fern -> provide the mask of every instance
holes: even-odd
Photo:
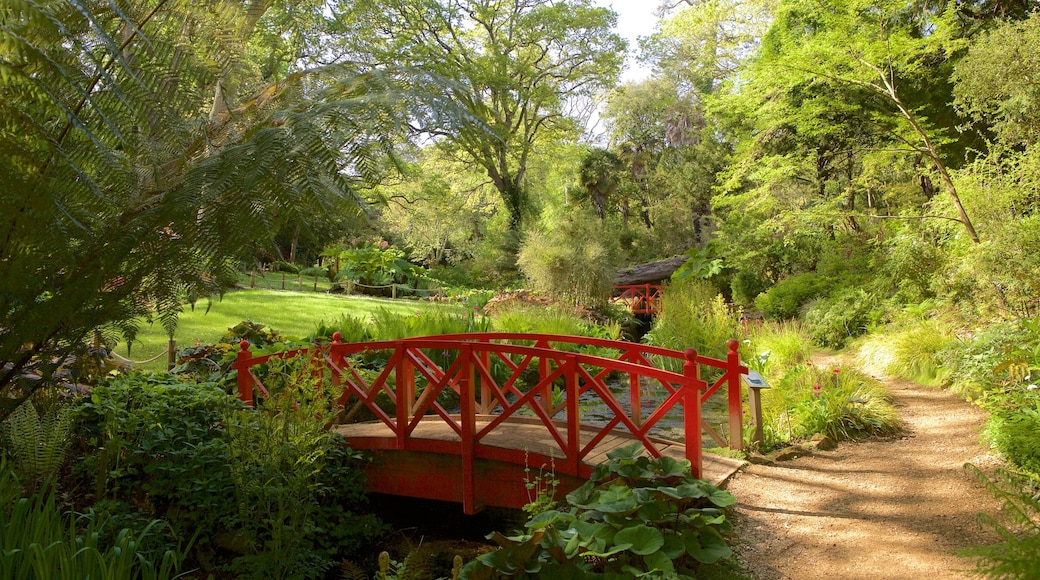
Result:
[[[976,566],[972,572],[976,575],[989,578],[1036,578],[1040,565],[1040,481],[1006,469],[997,470],[992,480],[973,464],[966,464],[965,469],[979,480],[987,490],[997,498],[1003,508],[998,517],[983,513],[978,516],[979,522],[993,529],[1002,541],[992,545],[975,547],[960,551],[962,555],[974,557]]]
[[[28,491],[40,490],[48,481],[53,479],[64,460],[70,441],[73,418],[70,405],[60,404],[42,415],[38,413],[32,402],[26,402],[11,413],[3,424],[4,435],[13,461],[13,470]]]

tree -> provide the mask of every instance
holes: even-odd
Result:
[[[605,212],[607,201],[616,190],[621,180],[620,175],[623,166],[620,159],[608,150],[596,148],[588,152],[582,161],[579,177],[582,186],[586,191],[601,222],[605,222]]]
[[[963,59],[957,63],[954,74],[956,103],[974,119],[987,125],[992,124],[1001,140],[1011,146],[1031,145],[1040,142],[1040,85],[1037,80],[1040,76],[1040,63],[1035,56],[1040,53],[1040,14],[1034,13],[1026,20],[1006,22],[976,39]]]
[[[0,178],[5,190],[0,203],[0,419],[53,377],[84,338],[101,329],[119,329],[132,336],[139,316],[155,313],[171,334],[184,299],[220,291],[229,282],[235,260],[259,245],[266,245],[286,220],[335,205],[358,203],[356,183],[376,178],[403,127],[407,100],[422,97],[401,87],[390,73],[358,75],[341,65],[303,70],[290,66],[267,80],[249,67],[245,53],[253,31],[274,6],[288,6],[288,2],[196,2],[185,0],[154,0],[146,2],[4,3],[0,11]]]
[[[552,130],[573,129],[574,120],[565,113],[568,102],[614,85],[626,50],[624,40],[610,31],[617,19],[609,9],[593,7],[590,0],[367,0],[357,2],[341,16],[348,29],[366,31],[352,38],[349,52],[374,69],[397,64],[420,69],[454,81],[448,96],[462,105],[476,122],[463,124],[415,123],[416,133],[433,136],[449,155],[480,167],[494,185],[508,214],[511,231],[519,232],[528,203],[526,176],[529,161],[539,139]]]
[[[934,125],[928,118],[928,102],[912,102],[905,97],[911,86],[927,78],[929,73],[949,61],[945,44],[953,33],[952,26],[937,12],[904,0],[821,2],[817,0],[784,0],[778,7],[775,21],[763,40],[760,57],[755,66],[759,78],[770,87],[763,94],[783,97],[801,91],[837,94],[862,93],[852,103],[856,103],[872,116],[872,122],[882,127],[890,124],[889,137],[902,144],[907,154],[926,158],[934,168],[952,203],[964,231],[973,242],[979,242],[978,235],[960,200],[941,147],[944,127]]]

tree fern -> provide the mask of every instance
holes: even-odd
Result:
[[[361,76],[344,64],[305,67],[307,62],[291,56],[274,76],[265,77],[251,59],[257,26],[269,33],[277,23],[263,22],[266,12],[298,8],[319,24],[324,16],[319,3],[278,0],[259,2],[151,0],[141,2],[88,0],[83,2],[4,2],[0,8],[0,180],[5,186],[0,201],[0,421],[55,370],[44,361],[61,360],[71,347],[101,327],[120,328],[132,337],[137,317],[154,313],[170,333],[184,300],[221,291],[230,264],[265,246],[290,219],[305,227],[307,215],[324,215],[333,207],[359,208],[359,185],[375,181],[393,164],[386,160],[405,133],[409,110],[452,114],[432,76],[415,83],[410,72],[382,70]],[[19,381],[29,370],[45,379],[30,384]]]

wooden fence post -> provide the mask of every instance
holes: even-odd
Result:
[[[685,351],[686,361],[683,368],[683,373],[686,379],[683,385],[684,428],[686,457],[691,462],[691,473],[694,478],[700,479],[702,475],[702,456],[701,417],[701,392],[706,385],[699,377],[699,366],[697,360],[697,350],[690,348]]]
[[[167,370],[172,370],[176,365],[177,355],[176,342],[175,338],[170,337],[168,341],[167,348]]]

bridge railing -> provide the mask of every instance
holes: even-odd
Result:
[[[365,408],[392,433],[376,446],[386,449],[417,449],[462,455],[465,486],[472,486],[473,460],[478,457],[523,464],[529,459],[526,452],[489,445],[485,439],[506,421],[518,417],[543,426],[561,452],[550,456],[558,471],[587,479],[592,469],[582,462],[613,430],[627,431],[657,458],[665,442],[650,433],[670,411],[681,409],[686,453],[696,478],[701,476],[702,429],[720,445],[740,450],[743,441],[740,378],[748,369],[740,364],[736,341],[730,341],[726,361],[702,356],[692,349],[683,352],[641,344],[575,336],[503,333],[473,333],[359,343],[342,343],[337,333],[331,345],[254,357],[246,340],[241,343],[235,364],[240,399],[252,405],[255,396],[268,396],[267,389],[252,369],[274,357],[308,356],[331,371],[333,383],[343,388],[339,401],[348,416]],[[723,388],[727,395],[728,441],[701,416],[701,405]],[[441,422],[451,428],[458,440],[418,442],[412,435],[423,420]],[[613,416],[594,428],[582,421],[582,402],[592,399],[608,407]],[[627,398],[615,395],[608,383],[608,377],[617,385],[617,376],[627,377]],[[702,378],[702,367],[721,369],[720,377],[709,385]],[[603,356],[576,351],[577,347],[594,347]],[[370,364],[373,357],[384,363],[381,369]],[[445,401],[458,402],[456,409]]]
[[[611,303],[624,303],[633,314],[660,314],[661,306],[662,286],[654,284],[642,284],[640,285],[620,285],[614,287],[614,291],[619,293],[610,299]]]

